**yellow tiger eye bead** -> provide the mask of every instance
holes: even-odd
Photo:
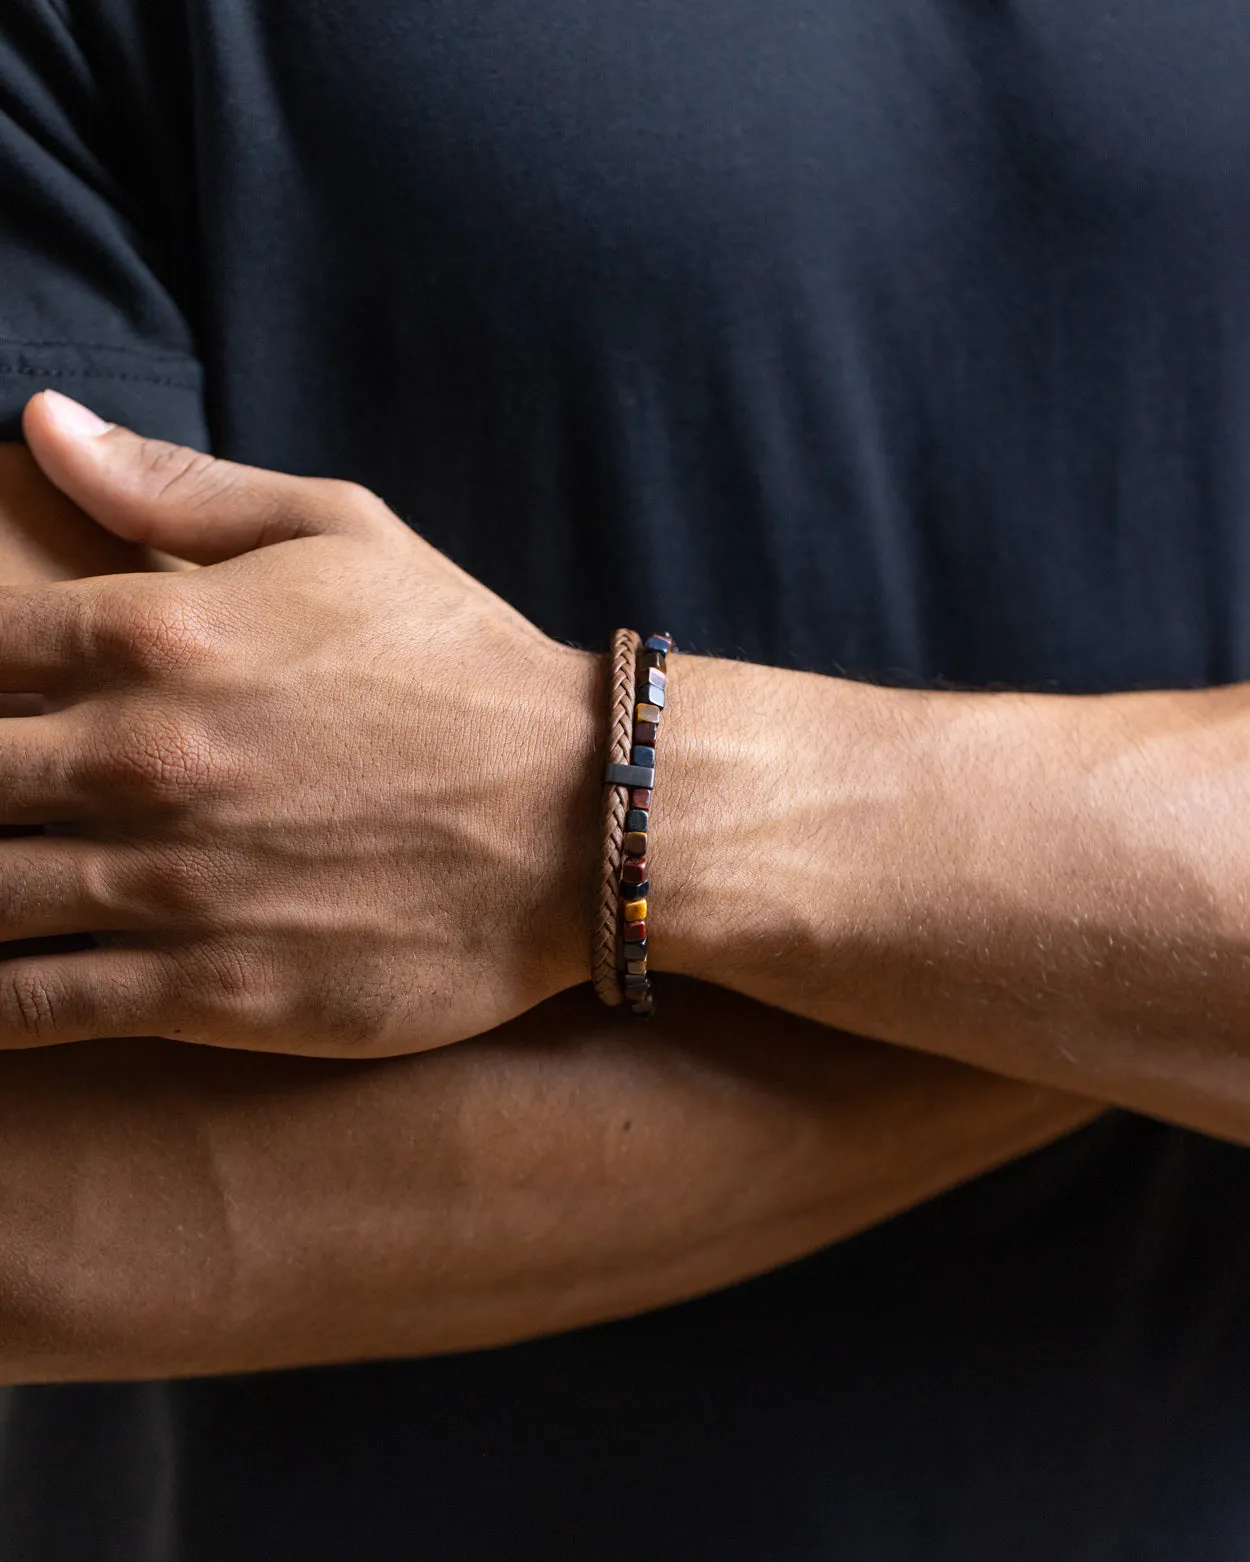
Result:
[[[638,722],[658,724],[661,718],[661,708],[651,703],[638,703],[635,709],[635,720]]]
[[[640,900],[626,901],[623,908],[624,920],[628,922],[644,921],[647,916],[647,902],[645,898]]]

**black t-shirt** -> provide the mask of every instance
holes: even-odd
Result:
[[[0,438],[39,386],[63,387],[111,418],[264,466],[360,479],[554,636],[600,646],[619,622],[670,625],[683,646],[836,673],[1075,691],[1236,680],[1250,675],[1250,23],[1228,0],[1012,0],[83,0],[6,0],[0,23]],[[207,1382],[17,1390],[0,1399],[0,1556],[7,1562],[827,1562],[1232,1562],[1250,1557],[1250,1161],[1244,1151],[1116,1114],[1055,1147],[780,1273],[650,1317],[480,1356]]]

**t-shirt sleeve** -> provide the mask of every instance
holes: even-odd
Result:
[[[32,394],[50,386],[85,402],[101,415],[147,434],[207,449],[201,369],[189,323],[171,289],[160,258],[169,252],[156,201],[145,198],[143,158],[133,158],[109,103],[99,61],[91,61],[76,30],[77,14],[61,8],[61,0],[5,0],[0,21],[0,441],[18,439],[20,410]]]

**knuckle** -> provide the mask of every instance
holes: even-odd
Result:
[[[339,974],[332,983],[322,983],[306,1015],[295,1017],[293,1021],[303,1033],[323,1038],[327,1050],[334,1055],[348,1057],[366,1057],[382,1055],[389,1051],[390,1034],[399,1005],[398,1000],[388,999],[388,978],[380,968],[371,971],[366,967],[347,975]]]
[[[394,513],[378,495],[363,485],[349,480],[335,479],[318,479],[316,483],[318,502],[328,515],[348,519],[370,528],[375,528],[379,525],[402,525]]]
[[[136,796],[144,805],[182,809],[209,787],[219,768],[211,745],[204,733],[190,723],[170,717],[148,719],[123,726],[108,743],[104,766],[110,791]]]
[[[125,600],[103,615],[96,631],[101,650],[113,661],[141,674],[159,675],[199,666],[212,659],[216,649],[215,638],[201,610],[195,605],[185,589],[155,590],[149,588],[142,596]]]

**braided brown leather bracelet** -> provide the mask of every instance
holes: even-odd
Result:
[[[603,855],[594,911],[591,954],[593,983],[597,996],[608,1006],[619,1006],[624,1000],[618,963],[620,897],[619,880],[625,820],[628,809],[629,790],[626,786],[605,785],[603,789],[602,827]],[[635,673],[640,637],[632,630],[618,629],[613,636],[610,671],[607,764],[621,764],[629,762],[633,728]]]
[[[649,1017],[655,1010],[648,967],[647,927],[649,883],[648,842],[659,724],[667,699],[667,658],[674,645],[668,634],[655,634],[642,643],[633,631],[619,629],[613,639],[609,759],[604,771],[604,851],[592,955],[592,969],[596,991],[604,1002],[614,1007],[624,1001],[636,1016]]]

